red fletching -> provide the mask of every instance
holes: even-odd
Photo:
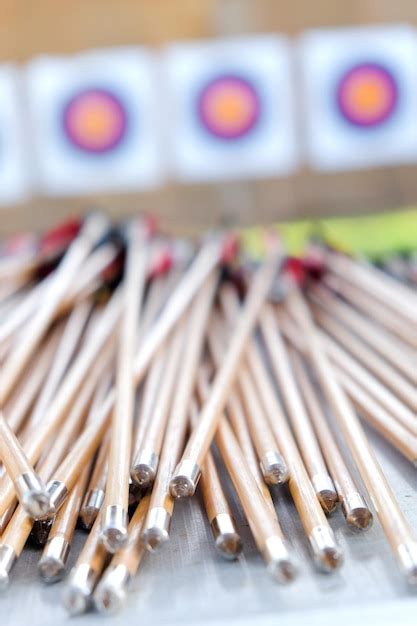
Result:
[[[121,251],[114,260],[110,262],[106,268],[102,271],[101,276],[104,283],[110,283],[120,276],[124,266],[125,256],[124,251]]]
[[[303,286],[307,279],[307,272],[302,259],[295,257],[286,257],[283,270],[288,273],[298,286]]]
[[[169,247],[158,252],[152,260],[150,266],[148,276],[149,279],[153,279],[166,273],[173,267],[174,261],[172,250]]]
[[[45,233],[40,240],[39,249],[42,256],[49,257],[59,255],[66,249],[79,233],[83,222],[79,219],[71,219],[62,223]]]
[[[315,280],[320,280],[326,272],[326,266],[323,258],[319,258],[318,256],[308,256],[303,259],[303,264],[306,271],[309,277]]]
[[[323,275],[326,271],[326,267],[323,258],[316,254],[309,254],[303,258],[293,257],[287,257],[284,267],[284,271],[288,272],[293,280],[302,288],[309,279],[316,280],[320,280]]]
[[[236,258],[239,252],[240,246],[240,242],[238,236],[234,234],[230,234],[226,236],[224,241],[223,246],[221,253],[221,261],[224,263],[232,263]]]

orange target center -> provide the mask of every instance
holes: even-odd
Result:
[[[103,105],[103,103],[95,99],[90,100],[80,104],[74,112],[72,120],[73,131],[81,137],[88,137],[89,141],[101,141],[112,135],[116,124],[114,113],[111,109]]]
[[[252,115],[254,107],[248,98],[244,96],[241,92],[237,93],[233,88],[226,88],[219,92],[214,94],[208,99],[207,108],[208,117],[225,126],[230,127],[230,125],[239,125],[247,120]]]
[[[364,114],[374,114],[385,109],[389,105],[390,99],[390,95],[384,84],[376,78],[368,77],[351,81],[351,84],[347,86],[346,93],[347,104],[351,106],[355,110],[361,111]]]

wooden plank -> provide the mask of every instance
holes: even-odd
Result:
[[[72,53],[86,48],[117,45],[142,44],[154,46],[176,38],[184,39],[211,35],[210,3],[187,0],[149,2],[145,0],[99,0],[60,2],[49,0],[33,3],[22,0],[0,0],[0,60],[11,59],[22,61],[34,55],[44,53]]]

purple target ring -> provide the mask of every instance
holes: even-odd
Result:
[[[392,73],[385,67],[377,63],[360,63],[349,69],[338,83],[336,94],[337,106],[343,117],[352,125],[363,128],[377,127],[387,121],[395,111],[398,103],[399,92],[397,82]]]
[[[235,140],[243,137],[250,133],[256,125],[260,116],[261,106],[259,96],[253,85],[245,78],[234,75],[223,75],[215,78],[205,85],[198,97],[197,104],[198,117],[201,124],[208,133],[222,140]]]

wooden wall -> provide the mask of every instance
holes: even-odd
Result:
[[[38,53],[70,53],[93,47],[136,43],[157,46],[173,40],[218,36],[239,33],[283,32],[293,36],[309,27],[362,24],[405,21],[417,25],[417,0],[352,0],[341,2],[331,0],[171,0],[0,0],[0,60],[23,61]],[[26,227],[42,227],[70,212],[82,211],[85,206],[94,204],[102,206],[114,213],[127,213],[135,209],[155,210],[169,228],[182,232],[237,222],[244,224],[290,217],[373,211],[417,202],[417,167],[401,167],[355,173],[319,174],[303,171],[289,179],[183,187],[172,185],[152,193],[126,196],[110,196],[60,201],[39,198],[26,206],[1,209],[0,231],[4,232]]]

